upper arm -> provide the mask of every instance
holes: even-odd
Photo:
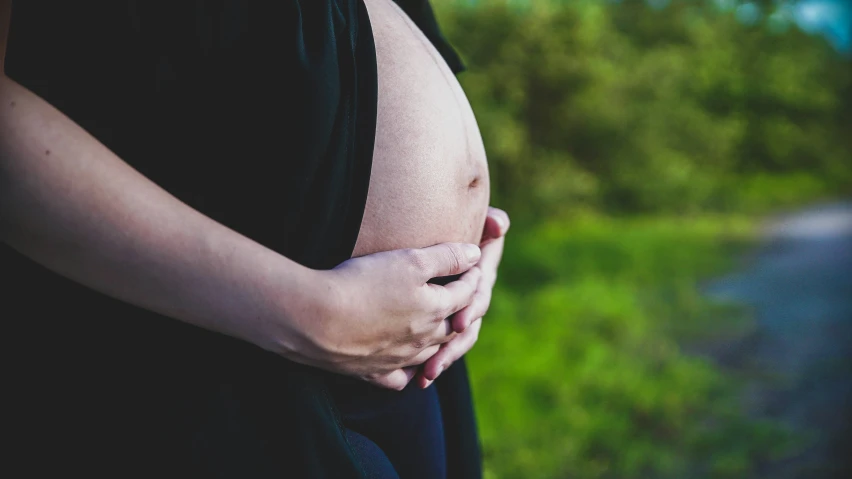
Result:
[[[0,0],[0,73],[4,73],[4,65],[6,49],[11,13],[11,0]]]

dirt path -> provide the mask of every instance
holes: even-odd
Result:
[[[743,303],[754,309],[758,331],[745,341],[729,346],[737,351],[730,366],[759,372],[765,378],[752,381],[746,403],[752,415],[777,418],[799,430],[813,435],[813,443],[804,453],[783,463],[767,465],[765,477],[780,478],[852,478],[852,326],[852,202],[825,205],[775,219],[767,226],[762,244],[747,260],[747,265],[741,272],[713,281],[705,290],[710,297]]]

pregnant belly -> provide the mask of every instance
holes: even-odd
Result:
[[[366,0],[375,40],[378,70],[378,115],[371,178],[364,216],[353,256],[400,248],[423,247],[443,242],[479,242],[489,200],[489,178],[485,152],[473,112],[460,85],[441,56],[412,21],[391,0]]]

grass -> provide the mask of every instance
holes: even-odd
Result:
[[[493,301],[477,346],[469,359],[485,456],[486,478],[682,478],[686,477],[751,478],[761,462],[788,453],[792,438],[777,425],[744,417],[738,404],[740,379],[720,369],[709,359],[684,353],[683,343],[735,336],[750,329],[749,314],[735,307],[710,303],[699,295],[698,282],[734,268],[733,257],[753,240],[754,228],[748,217],[718,217],[620,219],[591,217],[554,221],[531,227],[512,227]]]

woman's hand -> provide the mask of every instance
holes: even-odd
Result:
[[[424,364],[418,378],[419,387],[426,388],[447,368],[471,349],[477,341],[483,317],[486,313],[490,304],[492,290],[496,281],[498,268],[502,255],[504,244],[504,237],[510,225],[509,217],[505,211],[493,207],[489,207],[481,242],[481,258],[477,266],[482,272],[472,303],[450,318],[452,326],[458,335],[440,347],[439,351]]]
[[[302,362],[328,370],[358,377],[386,388],[403,389],[413,377],[417,367],[438,352],[440,345],[455,337],[451,321],[453,314],[471,305],[481,276],[481,269],[474,267],[480,259],[480,250],[476,245],[449,243],[424,248],[382,252],[348,260],[331,271],[318,271],[320,288],[313,291],[313,307],[303,316],[308,319],[303,325],[308,340],[298,352]],[[428,283],[431,278],[462,274],[461,278],[444,286]]]

